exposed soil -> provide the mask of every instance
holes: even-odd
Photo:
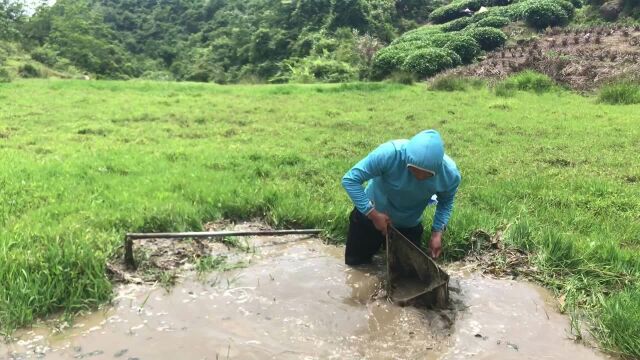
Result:
[[[236,237],[232,238],[218,238],[209,240],[189,239],[143,239],[134,241],[134,252],[137,265],[136,270],[128,269],[122,261],[122,251],[107,266],[108,274],[114,282],[123,283],[154,283],[161,280],[163,276],[179,277],[183,271],[193,270],[197,260],[207,256],[223,257],[230,264],[241,264],[251,258],[255,250],[246,238]],[[220,221],[204,224],[204,231],[237,230],[270,230],[268,226],[258,221],[247,222],[236,225],[228,221]],[[300,236],[280,236],[275,242],[284,242],[298,240]]]
[[[566,317],[557,313],[552,298],[543,290],[528,283],[487,278],[452,266],[450,287],[452,300],[450,308],[437,311],[392,305],[382,292],[384,261],[380,256],[371,266],[352,268],[343,265],[343,248],[324,244],[317,239],[293,236],[281,237],[251,237],[245,239],[251,251],[227,249],[214,244],[206,244],[205,252],[215,248],[246,261],[246,267],[223,272],[217,271],[197,277],[185,260],[203,251],[199,248],[185,256],[183,245],[167,244],[171,252],[156,243],[148,258],[170,270],[180,266],[183,279],[168,292],[156,284],[122,284],[117,286],[115,302],[103,310],[78,318],[75,323],[61,333],[44,326],[17,333],[17,341],[0,347],[0,360],[37,358],[54,359],[338,359],[546,359],[602,359],[602,355],[567,338],[569,324]],[[259,224],[242,224],[235,228],[255,228]],[[159,254],[169,254],[174,261],[168,262]],[[144,277],[139,273],[126,273],[133,277]]]
[[[552,28],[536,39],[488,53],[484,59],[471,65],[454,69],[446,73],[492,79],[502,79],[513,73],[527,69],[531,69],[546,74],[558,82],[578,91],[587,91],[598,87],[609,80],[624,76],[640,78],[640,26],[630,27],[617,26],[613,27],[596,27],[584,29]]]
[[[450,266],[450,269],[465,269],[466,272],[473,273],[479,273],[493,278],[500,279],[524,280],[534,278],[538,271],[529,260],[529,254],[519,249],[507,246],[503,243],[502,238],[505,230],[499,230],[492,235],[482,230],[476,230],[471,236],[471,240],[473,245],[471,250],[464,259]]]

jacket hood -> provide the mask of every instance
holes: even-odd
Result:
[[[405,150],[407,166],[411,166],[437,174],[439,173],[442,166],[444,155],[444,144],[440,135],[436,130],[427,130],[419,133],[410,139],[405,146]]]

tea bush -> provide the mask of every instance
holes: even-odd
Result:
[[[425,49],[419,50],[409,55],[402,66],[402,69],[408,72],[413,73],[419,76],[425,77],[434,75],[439,72],[446,69],[461,64],[460,58],[456,53],[450,50],[444,49],[429,48]]]
[[[505,44],[507,37],[501,30],[491,27],[475,27],[464,32],[467,34],[477,42],[482,49],[482,50],[489,51],[499,47]]]

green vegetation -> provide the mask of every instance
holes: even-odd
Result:
[[[482,88],[486,85],[484,81],[480,79],[468,78],[455,75],[446,75],[437,77],[429,84],[429,89],[435,91],[465,91],[471,88],[478,89]]]
[[[0,68],[0,83],[4,83],[11,82],[11,77],[6,69],[4,69]]]
[[[406,33],[394,41],[391,45],[379,51],[373,59],[374,73],[378,77],[383,77],[393,72],[401,69],[422,77],[432,76],[441,71],[461,64],[470,63],[481,52],[480,43],[473,37],[475,36],[488,44],[492,38],[495,42],[495,33],[489,34],[483,29],[500,32],[500,30],[489,28],[476,28],[466,31],[443,32],[439,27],[426,27]]]
[[[396,71],[392,73],[387,77],[387,81],[391,83],[401,84],[408,85],[413,85],[416,81],[416,77],[414,74],[401,71]]]
[[[637,298],[640,291],[637,287],[635,289],[623,291],[604,301],[603,310],[601,320],[601,327],[604,333],[601,337],[604,341],[606,348],[619,349],[622,354],[630,355],[634,357],[638,357],[640,353],[640,336],[629,337],[629,334],[640,334],[640,303]]]
[[[479,45],[482,50],[489,51],[493,50],[501,46],[506,42],[507,38],[505,34],[501,30],[491,27],[475,27],[466,32],[466,33],[476,41]]]
[[[453,0],[450,4],[437,8],[430,14],[429,19],[436,24],[442,24],[466,17],[465,9],[474,12],[480,10],[481,7],[486,7],[505,6],[510,4],[513,0]]]
[[[536,94],[515,91],[512,97],[501,99],[485,88],[470,87],[456,92],[427,92],[424,87],[383,84],[224,86],[183,83],[54,81],[24,80],[0,85],[0,156],[4,159],[0,168],[0,278],[0,322],[4,331],[32,322],[34,318],[62,310],[70,312],[95,306],[111,298],[111,285],[105,275],[105,262],[115,253],[125,231],[166,231],[199,230],[204,222],[221,218],[244,219],[260,216],[276,227],[323,227],[335,242],[344,239],[350,203],[338,181],[351,165],[384,140],[410,136],[422,128],[438,128],[446,140],[449,154],[455,159],[464,176],[453,217],[445,241],[445,259],[454,260],[465,256],[478,229],[491,233],[503,229],[505,243],[530,251],[538,280],[565,297],[565,310],[575,318],[588,317],[604,347],[637,357],[637,319],[640,291],[635,285],[640,279],[640,187],[640,169],[635,149],[640,134],[636,115],[640,105],[611,106],[561,90]],[[548,89],[538,75],[524,74],[511,81],[525,89]],[[221,260],[203,259],[200,267],[206,270]]]
[[[177,274],[175,270],[166,270],[162,271],[156,271],[154,274],[157,282],[169,293],[176,284],[177,280]]]
[[[584,0],[585,5],[587,5],[581,15],[585,15],[584,22],[601,24],[602,23],[617,21],[622,22],[638,22],[640,19],[640,3],[636,0],[623,0],[615,1],[593,0]]]
[[[242,262],[230,263],[229,264],[227,256],[221,255],[213,256],[215,255],[206,255],[198,258],[196,262],[196,270],[200,276],[214,271],[218,271],[222,272],[240,268],[245,267],[246,263]]]
[[[441,4],[440,0],[317,0],[273,1],[251,0],[179,0],[166,2],[134,2],[122,0],[57,0],[53,6],[40,6],[33,16],[27,17],[19,3],[12,0],[0,0],[0,43],[7,41],[17,44],[34,60],[60,73],[73,73],[71,67],[86,72],[92,77],[118,79],[137,78],[198,81],[222,83],[245,82],[325,82],[348,81],[366,78],[370,66],[369,62],[375,51],[405,31],[416,27],[425,20],[433,7]]]
[[[18,2],[6,0],[0,0],[0,40],[10,41],[14,41],[20,38],[19,26],[23,24],[25,18],[22,5]]]
[[[565,0],[526,0],[513,2],[509,1],[475,0],[454,1],[454,2],[436,9],[430,14],[430,20],[436,24],[442,24],[453,23],[450,29],[455,30],[460,30],[465,27],[478,22],[483,21],[493,25],[480,25],[485,26],[499,27],[507,25],[504,21],[508,17],[511,21],[524,20],[531,26],[538,29],[543,29],[549,26],[566,25],[567,21],[574,15],[575,8],[573,3]],[[465,11],[477,12],[482,7],[488,7],[487,11],[477,13],[470,17]],[[483,20],[491,16],[491,21]]]
[[[497,16],[488,16],[482,18],[476,22],[475,23],[476,26],[483,27],[488,27],[501,28],[506,26],[510,24],[511,22],[507,17]]]
[[[539,94],[547,92],[551,90],[557,86],[553,80],[547,76],[530,70],[527,70],[511,76],[495,86],[495,91],[496,95],[504,97],[510,97],[514,95],[516,90],[534,92]]]
[[[570,3],[562,1],[542,0],[530,0],[520,6],[521,16],[529,26],[539,29],[543,29],[552,26],[562,26],[568,23],[570,16],[567,10],[572,11],[574,6]],[[567,6],[562,6],[566,4]]]
[[[219,241],[226,246],[231,249],[231,248],[236,249],[243,252],[249,252],[253,249],[251,247],[246,240],[241,240],[237,237],[224,237]]]
[[[475,0],[464,0],[460,1],[454,1],[447,5],[440,7],[436,9],[430,14],[429,19],[432,22],[436,24],[441,24],[446,23],[450,21],[456,20],[465,16],[464,10],[467,9],[471,11],[475,11],[479,10],[481,5],[481,1]]]
[[[598,97],[600,102],[611,104],[636,104],[640,103],[640,82],[629,80],[620,80],[606,85],[601,88]]]
[[[40,6],[32,16],[27,16],[19,1],[0,0],[0,75],[1,79],[24,77],[90,78],[167,80],[227,83],[287,83],[344,82],[378,79],[400,71],[407,58],[414,52],[432,48],[442,49],[443,45],[435,43],[426,36],[456,31],[475,38],[485,52],[505,44],[507,36],[497,30],[509,26],[519,29],[528,25],[536,32],[551,26],[563,26],[573,20],[577,24],[602,23],[601,1],[592,0],[574,17],[577,8],[582,8],[582,0],[454,0],[305,0],[283,1],[241,0],[182,0],[166,2],[135,2],[120,0],[57,0],[53,6]],[[615,18],[627,23],[640,17],[640,3],[635,0],[623,0],[613,7]],[[389,43],[400,60],[391,68],[372,63],[374,55]],[[471,62],[481,53],[475,51],[476,45],[466,44],[452,50],[460,56],[464,65]],[[462,46],[470,46],[471,57],[459,53]],[[439,64],[423,64],[419,68],[439,68]],[[38,72],[20,71],[26,65],[32,66]],[[395,46],[400,42],[406,43],[401,49]]]
[[[472,17],[463,17],[451,21],[441,25],[440,28],[443,31],[448,32],[455,31],[459,31],[473,24],[474,24],[474,18]]]
[[[445,69],[453,67],[461,63],[460,57],[454,52],[450,50],[444,49],[427,48],[413,52],[407,57],[402,66],[403,70],[410,73],[417,74],[418,76],[425,77],[431,76]]]
[[[428,25],[405,33],[394,41],[387,47],[379,51],[374,58],[374,78],[380,78],[402,68],[406,71],[415,71],[414,74],[420,77],[431,76],[451,66],[444,66],[440,57],[422,57],[422,61],[431,63],[418,66],[405,66],[408,58],[416,59],[415,52],[425,54],[425,49],[448,49],[456,52],[464,64],[468,64],[481,54],[481,50],[490,51],[504,45],[508,39],[505,33],[499,29],[522,19],[531,27],[540,30],[550,26],[565,26],[575,13],[574,4],[563,0],[526,0],[518,2],[495,0],[465,0],[456,1],[436,9],[430,14],[430,20],[437,25]],[[435,69],[435,71],[418,71],[426,68]],[[467,38],[465,42],[461,43],[461,38]],[[481,7],[485,7],[483,11],[479,11]]]

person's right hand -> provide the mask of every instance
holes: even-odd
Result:
[[[390,218],[385,214],[378,211],[374,209],[369,213],[368,217],[373,223],[376,229],[386,236],[389,223],[390,225],[391,223]]]

